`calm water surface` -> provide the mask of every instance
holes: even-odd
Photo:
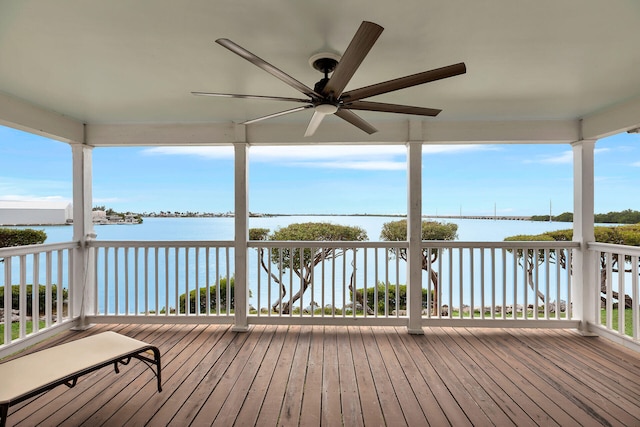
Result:
[[[143,224],[135,225],[95,225],[98,240],[232,240],[234,236],[234,218],[145,218]],[[539,234],[547,231],[571,228],[572,223],[523,221],[499,220],[449,219],[438,221],[458,224],[458,241],[501,241],[506,237],[519,234]],[[327,216],[279,216],[264,218],[250,218],[250,228],[266,228],[273,230],[293,223],[308,222],[328,222],[336,224],[361,226],[366,231],[370,241],[378,241],[384,223],[402,219],[397,217]],[[47,244],[72,240],[73,231],[71,226],[58,226],[40,227],[36,226],[30,228],[43,229],[47,234]]]

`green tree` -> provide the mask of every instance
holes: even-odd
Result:
[[[455,240],[457,237],[457,224],[431,221],[422,221],[421,228],[421,236],[422,240]],[[438,306],[438,296],[439,276],[437,271],[433,268],[433,264],[437,261],[439,253],[437,249],[428,250],[423,248],[422,261],[422,269],[426,271],[430,271],[430,279],[434,288],[434,293],[433,310],[436,311]],[[407,220],[399,220],[383,224],[380,239],[387,241],[407,241]],[[394,255],[407,262],[407,248],[398,248],[393,251]]]
[[[602,226],[593,227],[596,242],[633,246],[640,246],[640,224],[608,227]],[[537,235],[520,235],[507,237],[504,241],[571,241],[573,236],[573,229],[563,229],[544,233]],[[535,267],[534,250],[527,250],[525,255],[521,249],[517,253],[520,265],[525,262],[529,285],[533,290],[533,271]],[[630,257],[619,257],[615,254],[611,258],[611,273],[628,273],[632,271]],[[607,287],[607,257],[603,255],[600,258],[601,300],[605,302]],[[571,265],[567,265],[567,260],[563,250],[557,255],[553,249],[548,252],[550,263],[558,263],[564,269],[571,268]],[[622,303],[622,298],[626,308],[632,308],[633,304],[632,298],[628,295],[621,296],[615,290],[611,296]],[[544,250],[539,250],[536,257],[538,266],[547,261]],[[544,296],[539,293],[538,297],[544,302]]]
[[[312,273],[316,265],[323,261],[343,256],[351,249],[330,247],[331,248],[314,247],[316,248],[272,248],[269,252],[263,248],[259,248],[259,256],[262,267],[280,287],[280,294],[272,306],[272,310],[282,313],[289,313],[293,304],[305,293],[311,283]],[[309,222],[307,223],[295,223],[268,234],[269,230],[265,229],[249,229],[250,240],[295,241],[363,241],[368,239],[366,233],[361,227],[339,225],[327,223]],[[281,274],[274,274],[267,265],[268,261],[283,273],[287,271],[301,279],[296,281],[301,286],[294,295],[290,296],[288,301],[284,301],[287,295],[287,287],[280,280]],[[353,291],[351,282],[349,288]]]

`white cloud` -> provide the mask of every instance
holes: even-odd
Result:
[[[406,170],[406,162],[402,161],[381,161],[371,160],[369,161],[345,161],[323,162],[301,162],[296,164],[299,166],[319,168],[339,169],[362,170]]]
[[[294,145],[290,146],[251,146],[250,151],[251,161],[269,163],[279,163],[291,166],[361,170],[406,170],[406,158],[407,148],[403,145],[374,145],[370,146],[356,145],[311,145],[305,146]],[[221,147],[156,147],[143,150],[143,154],[154,155],[182,155],[197,156],[210,159],[233,159],[233,147]],[[423,147],[423,155],[450,154],[473,151],[497,150],[496,146],[484,145],[425,145]]]
[[[640,167],[640,161],[636,162],[635,162],[631,164],[631,166],[636,167]]]
[[[573,150],[567,150],[555,155],[538,156],[538,158],[525,160],[525,163],[531,163],[554,164],[573,164]],[[610,151],[610,148],[598,148],[594,149],[594,155],[595,155]]]
[[[71,203],[72,201],[71,199],[66,197],[60,196],[42,196],[28,195],[8,194],[0,196],[0,200],[5,201],[65,201]]]
[[[182,155],[202,157],[212,159],[233,159],[233,147],[225,146],[190,146],[182,147],[170,146],[166,147],[155,147],[142,150],[142,154],[149,155]]]

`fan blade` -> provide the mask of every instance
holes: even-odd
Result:
[[[466,67],[464,63],[460,63],[448,66],[407,76],[357,89],[343,93],[342,98],[346,103],[390,92],[434,81],[466,73]]]
[[[322,98],[322,95],[313,90],[289,75],[250,52],[230,40],[222,38],[215,41],[219,44],[233,52],[257,66],[297,90],[312,98]]]
[[[308,106],[303,106],[271,114],[243,122],[242,124],[246,125],[258,122],[264,120],[281,116],[285,115],[304,110],[308,108],[312,108],[314,106],[312,105],[306,105]]]
[[[430,116],[435,117],[443,110],[437,109],[427,108],[403,105],[363,101],[356,101],[348,104],[346,104],[340,108],[354,110],[373,111],[395,113],[407,114],[425,116]]]
[[[371,125],[360,117],[354,113],[346,109],[340,109],[334,114],[337,116],[359,128],[368,134],[372,134],[377,132],[378,130]]]
[[[304,135],[305,137],[312,136],[315,132],[326,115],[325,113],[322,113],[318,111],[315,111],[309,123]]]
[[[293,98],[283,97],[263,96],[257,95],[229,94],[223,93],[198,92],[190,92],[194,95],[198,96],[221,97],[229,98],[250,99],[281,101],[299,102],[304,103],[311,104],[311,100],[306,99]]]
[[[383,27],[371,22],[363,21],[333,72],[330,79],[322,91],[324,96],[329,96],[332,92],[335,99],[339,98],[348,83],[378,38],[383,31]]]

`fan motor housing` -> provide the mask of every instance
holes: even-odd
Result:
[[[309,64],[315,69],[325,74],[333,72],[339,61],[341,59],[340,56],[335,53],[329,52],[321,52],[311,56],[309,60]]]

